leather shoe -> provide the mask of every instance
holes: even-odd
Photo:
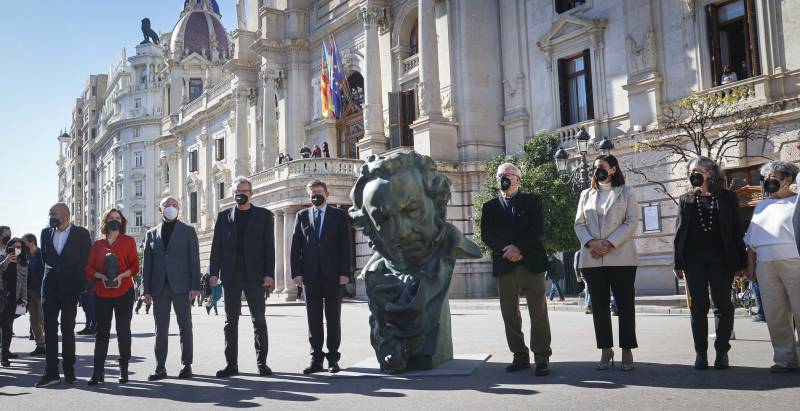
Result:
[[[238,373],[238,367],[228,365],[224,369],[217,371],[216,376],[218,378],[226,378],[237,375]]]
[[[324,371],[324,369],[321,361],[313,361],[313,359],[311,363],[308,367],[303,370],[303,374],[307,374],[306,375]]]
[[[34,351],[33,351],[28,355],[32,357],[34,356],[38,356],[45,355],[46,351],[44,347],[42,346],[37,346]]]
[[[550,374],[549,363],[550,362],[542,362],[536,364],[535,373],[536,376],[546,376]]]
[[[272,370],[266,365],[258,365],[258,370],[260,375],[263,376],[268,377],[273,375]]]
[[[698,370],[704,370],[708,368],[708,361],[707,354],[705,353],[698,353],[695,361],[694,368]]]
[[[94,386],[104,382],[104,375],[102,374],[94,374],[88,382],[89,387],[90,386]]]
[[[70,372],[66,372],[65,370],[64,374],[65,378],[64,379],[65,383],[69,384],[73,384],[76,380],[76,378],[74,372],[75,371]]]
[[[529,369],[531,365],[529,361],[526,361],[515,359],[511,364],[506,367],[506,372],[515,372],[527,369]]]
[[[61,380],[59,375],[58,374],[50,375],[45,374],[36,384],[35,387],[40,388],[61,383]]]
[[[332,373],[337,373],[341,371],[341,369],[337,361],[329,361],[329,372]]]
[[[714,368],[720,370],[728,369],[729,367],[729,358],[727,353],[723,353],[725,354],[717,354],[714,364]]]
[[[0,366],[7,368],[11,367],[11,364],[9,360],[5,358],[1,358],[3,359],[0,359]]]
[[[154,372],[154,373],[148,376],[148,381],[156,381],[168,378],[167,372],[166,372],[165,368],[158,367]]]
[[[179,373],[178,378],[181,379],[188,379],[193,377],[193,373],[192,370],[191,365],[185,365],[181,370]]]

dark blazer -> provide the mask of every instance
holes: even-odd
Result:
[[[237,263],[237,251],[238,247],[244,247],[246,278],[242,278],[242,285],[261,285],[265,276],[274,277],[275,260],[274,219],[273,213],[264,208],[252,205],[251,211],[244,235],[244,244],[238,244],[238,238],[236,229],[234,208],[227,209],[219,212],[215,225],[210,258],[210,276],[217,276],[224,282],[233,278]]]
[[[40,234],[42,259],[45,265],[42,283],[42,297],[46,298],[47,294],[54,295],[77,296],[85,290],[87,284],[85,271],[92,243],[89,231],[82,227],[74,225],[70,228],[70,232],[61,254],[57,253],[53,243],[54,228],[45,228]]]
[[[194,228],[177,219],[168,246],[165,247],[161,234],[163,223],[150,230],[146,234],[142,276],[144,294],[155,296],[160,294],[167,280],[173,292],[177,294],[184,294],[192,290],[200,291],[200,266],[198,237]]]
[[[723,190],[718,197],[718,202],[720,217],[720,229],[724,254],[725,269],[732,273],[747,267],[747,256],[744,241],[744,231],[740,220],[738,199],[735,193],[729,190]],[[686,248],[689,226],[691,220],[688,215],[689,211],[689,204],[693,204],[696,200],[696,195],[692,193],[686,193],[679,198],[679,211],[676,223],[676,233],[674,241],[674,268],[678,270],[685,270],[686,256],[692,252]]]
[[[503,206],[498,198],[494,198],[483,205],[480,225],[481,229],[481,240],[492,250],[493,270],[493,275],[498,276],[510,273],[518,265],[524,265],[531,271],[535,273],[541,273],[549,270],[549,264],[542,240],[544,228],[544,216],[542,200],[535,194],[519,192],[515,197],[515,219],[508,218]],[[502,257],[504,247],[511,244],[520,249],[523,258],[520,262],[514,263]]]
[[[339,276],[352,277],[351,258],[351,244],[349,222],[349,218],[344,210],[328,206],[323,220],[321,238],[317,239],[314,223],[312,208],[301,210],[297,215],[291,247],[291,277],[303,276],[303,281],[310,284],[319,281],[338,284]]]

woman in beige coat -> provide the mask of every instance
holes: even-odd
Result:
[[[604,371],[613,365],[613,341],[610,308],[610,290],[614,293],[619,313],[619,344],[622,349],[622,371],[634,370],[632,349],[637,347],[634,304],[635,294],[634,282],[638,261],[638,255],[633,238],[638,226],[640,211],[634,191],[625,184],[625,180],[617,159],[611,155],[601,155],[595,160],[590,187],[581,193],[574,228],[575,232],[583,247],[580,267],[588,285],[592,297],[593,317],[597,345],[602,351],[599,369]]]

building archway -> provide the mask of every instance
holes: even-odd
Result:
[[[347,84],[348,90],[344,94],[346,97],[346,103],[343,115],[337,119],[336,126],[338,154],[340,158],[359,158],[357,146],[357,142],[364,137],[363,111],[364,95],[364,77],[357,71],[352,71],[347,77]]]

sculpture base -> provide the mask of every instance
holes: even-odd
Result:
[[[453,359],[429,370],[413,371],[409,371],[397,374],[387,374],[382,372],[377,360],[374,356],[366,359],[330,377],[335,378],[374,378],[378,377],[387,378],[428,377],[457,376],[469,376],[478,368],[492,356],[489,354],[462,354],[455,355]]]

